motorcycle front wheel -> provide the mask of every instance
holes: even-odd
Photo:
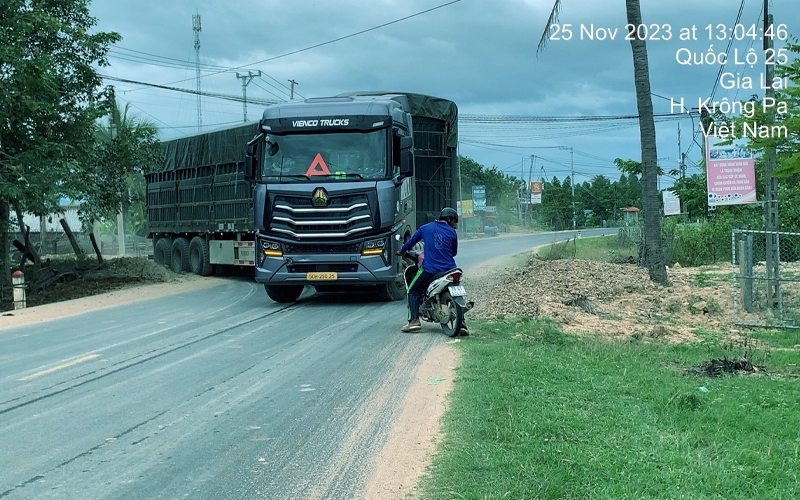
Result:
[[[446,318],[446,322],[442,322],[441,325],[443,332],[450,337],[454,337],[458,335],[462,327],[464,318],[464,312],[460,305],[459,306],[447,290],[440,294],[440,302],[439,307],[442,308],[441,312],[443,317]]]

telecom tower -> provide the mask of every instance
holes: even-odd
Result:
[[[192,16],[194,36],[195,61],[196,71],[197,104],[197,124],[198,132],[201,132],[202,128],[201,96],[200,53],[200,45],[201,19],[199,13]]]

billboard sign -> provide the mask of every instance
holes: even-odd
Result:
[[[469,217],[473,216],[473,200],[463,200],[460,202],[461,206],[461,217]]]
[[[707,176],[708,206],[712,207],[726,205],[756,203],[756,188],[754,162],[754,156],[751,150],[746,148],[747,139],[723,139],[710,135],[706,139],[706,156]]]
[[[479,186],[472,186],[472,190],[473,208],[474,211],[485,211],[486,207],[486,192],[485,185],[481,185]]]
[[[670,215],[678,215],[681,213],[680,204],[680,200],[677,194],[673,192],[668,190],[662,191],[664,214],[665,216]]]
[[[530,183],[530,204],[542,204],[542,199],[543,183],[540,181],[534,181]]]

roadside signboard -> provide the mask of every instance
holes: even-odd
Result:
[[[754,157],[752,151],[746,148],[747,139],[721,139],[714,136],[706,136],[706,143],[707,187],[708,193],[708,207],[725,205],[756,203],[756,187],[754,165]]]
[[[540,181],[534,181],[530,183],[530,204],[542,204],[542,199],[543,183]]]
[[[671,215],[678,215],[681,213],[680,204],[680,200],[677,194],[673,192],[668,190],[662,191],[664,211],[664,216]]]
[[[473,211],[484,211],[486,207],[486,192],[485,185],[481,185],[479,186],[472,186]]]
[[[461,200],[461,216],[466,217],[473,217],[473,200]]]

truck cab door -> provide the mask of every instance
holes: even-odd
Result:
[[[261,178],[261,167],[260,157],[261,145],[264,138],[264,134],[260,133],[249,142],[246,144],[246,153],[244,162],[245,172],[244,170],[245,179],[249,181],[254,181]]]

